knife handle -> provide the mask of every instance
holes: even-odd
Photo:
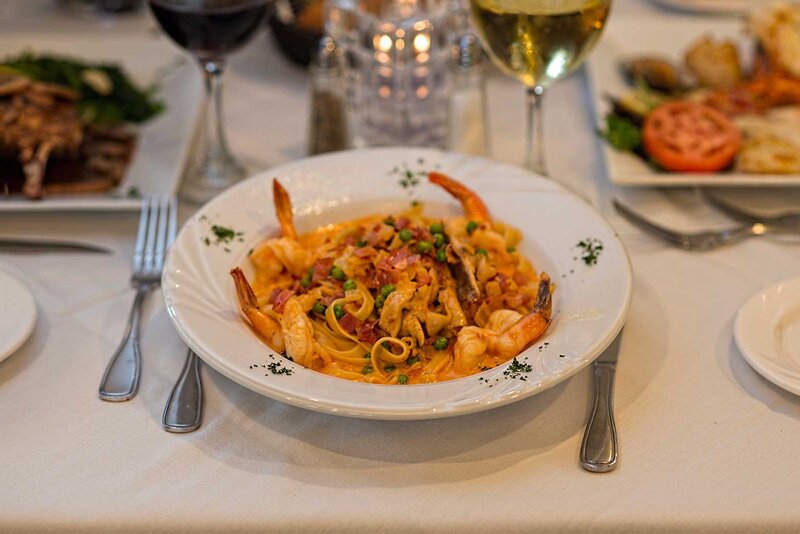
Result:
[[[580,459],[583,468],[592,472],[607,472],[615,469],[618,456],[618,445],[616,428],[613,413],[613,387],[615,371],[614,364],[599,362],[594,364],[593,408],[585,431],[581,448]]]

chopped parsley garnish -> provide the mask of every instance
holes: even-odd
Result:
[[[482,248],[478,248],[476,251],[476,254],[481,255],[488,257],[488,252],[487,250]]]
[[[419,362],[420,362],[420,358],[418,356],[414,356],[407,359],[406,362],[407,365],[410,366]]]
[[[503,373],[504,376],[514,379],[527,380],[523,373],[528,373],[533,370],[532,366],[527,361],[521,362],[515,357],[507,369]]]
[[[640,148],[642,144],[642,139],[641,128],[626,118],[611,112],[606,117],[606,127],[605,131],[601,131],[600,135],[606,139],[611,146],[617,150],[628,152],[634,151]]]
[[[508,253],[512,253],[516,252],[516,247],[512,246],[508,246],[506,249],[506,250]]]
[[[219,241],[227,242],[231,240],[236,236],[236,232],[232,229],[214,224],[211,229],[213,233]]]
[[[267,364],[267,368],[272,374],[279,375],[283,374],[288,376],[293,374],[293,370],[289,368],[285,367],[279,362],[272,362]]]
[[[576,246],[581,249],[581,258],[587,266],[591,266],[596,265],[599,257],[603,249],[603,245],[601,241],[595,238],[589,238],[580,241]]]
[[[387,365],[385,366],[384,367],[384,371],[387,372],[391,372],[395,370],[397,366],[393,365]]]
[[[361,373],[365,375],[372,373],[373,369],[371,365],[367,365],[362,368]]]
[[[408,381],[408,376],[404,374],[402,374],[398,376],[398,383],[401,384],[406,384]]]

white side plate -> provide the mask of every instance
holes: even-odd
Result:
[[[0,317],[0,362],[12,354],[25,342],[32,332],[36,322],[37,316],[36,304],[29,290],[18,280],[6,272],[0,271]]]
[[[740,309],[735,320],[734,333],[736,343],[747,362],[759,373],[767,379],[782,388],[800,396],[800,278],[793,278],[768,287],[754,296]]]

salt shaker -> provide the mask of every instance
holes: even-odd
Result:
[[[308,140],[308,150],[311,155],[345,149],[349,146],[346,97],[347,89],[343,57],[342,52],[331,37],[322,37],[314,54],[309,69],[311,103]]]
[[[488,119],[485,82],[486,67],[484,52],[475,34],[467,33],[460,37],[453,48],[453,86],[450,102],[449,148],[455,151],[478,155],[489,155]]]

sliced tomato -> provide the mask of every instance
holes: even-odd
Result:
[[[730,165],[741,144],[741,133],[727,117],[718,111],[704,104],[688,101],[673,101],[658,106],[645,119],[642,138],[645,150],[660,166],[667,170],[679,172],[712,172],[720,170]]]

